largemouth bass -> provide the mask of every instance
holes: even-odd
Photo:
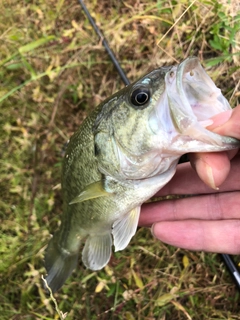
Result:
[[[202,67],[197,58],[192,57],[185,60],[178,65],[159,68],[146,75],[139,80],[121,90],[100,104],[85,120],[77,132],[72,136],[68,145],[63,163],[62,180],[63,202],[63,213],[60,230],[55,233],[46,250],[45,261],[47,272],[46,280],[53,292],[60,288],[76,266],[81,242],[85,239],[85,244],[82,254],[83,263],[88,269],[99,270],[109,262],[114,244],[115,251],[122,250],[127,246],[137,229],[141,205],[163,187],[174,175],[179,158],[185,153],[194,152],[222,151],[239,147],[239,141],[233,138],[219,135],[206,129],[211,123],[211,117],[221,112],[231,109],[228,102]]]

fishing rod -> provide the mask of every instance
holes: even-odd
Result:
[[[129,85],[130,83],[125,73],[121,67],[115,55],[109,46],[108,43],[103,34],[96,24],[94,20],[90,14],[87,8],[82,0],[79,0],[79,2],[88,19],[94,30],[101,40],[102,40],[102,44],[105,48],[109,56],[117,70],[122,80],[125,85]]]
[[[130,82],[117,59],[114,53],[109,46],[107,41],[104,36],[102,32],[98,27],[95,22],[88,10],[86,6],[82,0],[78,0],[89,21],[92,26],[94,30],[101,40],[103,45],[119,74],[122,80],[125,85],[129,85],[131,83]],[[239,291],[240,291],[240,275],[239,271],[230,255],[226,254],[220,254],[225,265],[226,265],[227,269],[231,275]],[[179,163],[188,162],[188,159],[185,154],[180,160]]]

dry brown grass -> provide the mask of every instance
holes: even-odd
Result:
[[[118,75],[77,2],[73,1],[22,1],[10,0],[1,2],[0,37],[0,76],[1,80],[0,97],[0,136],[2,148],[0,162],[0,231],[0,309],[1,319],[58,319],[54,305],[42,288],[41,275],[46,273],[43,264],[43,254],[50,232],[54,232],[58,224],[61,211],[60,169],[64,144],[86,116],[96,105],[123,86]],[[97,273],[85,270],[81,264],[64,286],[55,296],[61,312],[68,312],[67,319],[170,319],[239,319],[239,294],[227,273],[219,257],[213,254],[195,253],[167,246],[156,241],[147,229],[140,229],[127,249],[122,252],[114,254],[108,267]],[[88,8],[104,33],[131,82],[157,66],[175,63],[190,55],[198,56],[216,83],[234,107],[239,102],[239,13],[232,7],[238,2],[224,2],[223,6],[217,0],[189,2],[185,0],[179,1],[110,1],[89,1]]]

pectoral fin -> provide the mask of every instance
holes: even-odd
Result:
[[[108,196],[112,193],[107,192],[104,188],[103,185],[103,181],[98,181],[91,184],[87,185],[83,191],[69,203],[70,205],[73,204],[85,201],[91,199],[106,196]]]
[[[136,232],[137,227],[139,219],[140,211],[140,207],[136,207],[128,213],[122,218],[114,222],[112,232],[114,240],[115,251],[123,250],[128,244],[133,236]]]

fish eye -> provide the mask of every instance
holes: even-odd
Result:
[[[145,106],[143,105],[147,104],[150,99],[150,90],[147,88],[141,88],[141,87],[134,90],[131,95],[131,103],[136,106]]]

